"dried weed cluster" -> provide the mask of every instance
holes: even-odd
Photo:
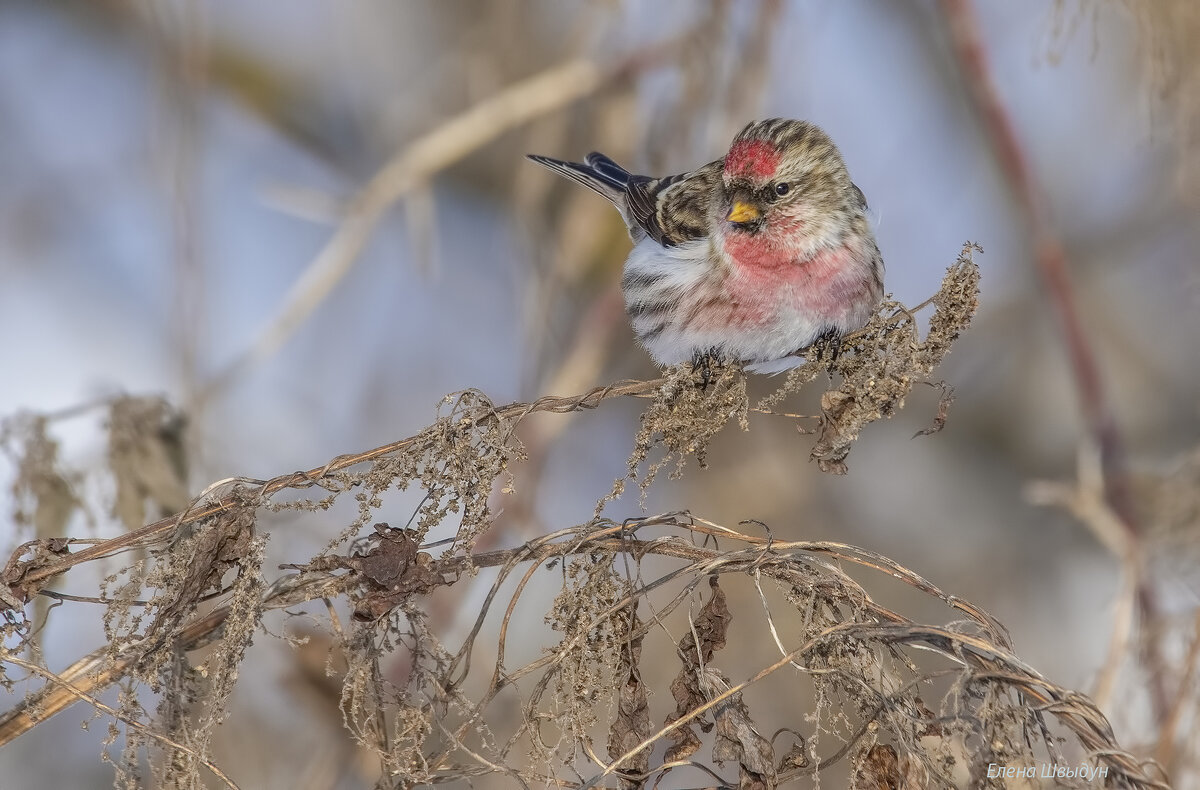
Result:
[[[710,439],[733,419],[746,429],[756,413],[777,414],[787,397],[831,370],[838,375],[822,399],[812,456],[825,472],[845,473],[848,449],[867,424],[896,412],[916,382],[927,381],[974,313],[979,274],[968,245],[929,303],[935,308],[923,338],[913,311],[890,302],[836,354],[816,354],[772,395],[752,407],[739,369],[718,369],[710,382],[685,365],[654,381],[621,383],[579,395],[496,407],[477,391],[451,395],[434,423],[413,437],[270,480],[222,480],[176,514],[104,542],[60,538],[77,501],[43,417],[6,422],[3,445],[18,460],[17,519],[35,531],[3,567],[4,649],[0,679],[11,692],[20,673],[45,678],[45,684],[0,716],[0,744],[82,699],[111,721],[106,745],[123,737],[116,786],[200,787],[211,778],[236,786],[213,760],[212,741],[254,637],[264,632],[271,612],[324,600],[330,653],[341,656],[341,710],[351,735],[378,761],[378,787],[404,787],[492,776],[514,786],[652,786],[669,772],[689,783],[768,787],[842,772],[858,787],[1006,786],[987,776],[988,763],[1086,763],[1118,787],[1166,787],[1117,745],[1104,717],[1087,698],[1051,684],[1015,656],[1004,629],[988,615],[884,557],[841,543],[775,541],[761,524],[727,528],[682,514],[615,522],[601,513],[632,479],[645,491],[663,467],[678,475],[691,455],[702,464]],[[649,399],[627,469],[587,522],[502,551],[479,549],[523,452],[516,428],[533,412],[574,412],[620,395]],[[122,398],[110,406],[118,517],[139,519],[146,500],[173,509],[183,468],[175,452],[177,420],[161,402]],[[26,606],[41,597],[84,606],[46,587],[75,566],[134,548],[89,605],[103,605],[107,644],[55,674],[43,665]],[[262,510],[325,512],[347,494],[357,503],[357,516],[334,529],[325,552],[273,574],[263,567],[267,536],[257,527]],[[947,624],[920,625],[875,600],[846,568],[907,584],[951,608]],[[449,645],[427,603],[475,576],[489,586],[474,626]],[[425,496],[407,527],[375,523],[386,491],[413,488]],[[530,655],[529,623],[540,617],[548,628],[543,652]],[[426,543],[430,528],[457,523],[453,540]],[[115,684],[120,704],[108,707],[97,696]],[[559,590],[548,608],[539,593],[549,583]],[[932,431],[943,423],[950,397],[945,393]],[[726,648],[734,633],[742,649]]]

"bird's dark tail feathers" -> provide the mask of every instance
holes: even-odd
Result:
[[[607,156],[594,151],[585,158],[585,163],[568,162],[530,153],[526,157],[597,192],[612,202],[617,203],[619,197],[625,193],[632,175]]]

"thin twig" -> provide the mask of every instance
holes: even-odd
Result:
[[[1184,671],[1173,703],[1159,734],[1159,741],[1155,752],[1156,760],[1170,772],[1177,757],[1176,732],[1183,717],[1187,704],[1195,699],[1193,690],[1200,663],[1200,608],[1193,614],[1193,632],[1190,644],[1182,664]]]

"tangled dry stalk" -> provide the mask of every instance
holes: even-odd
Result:
[[[721,369],[706,387],[687,365],[652,381],[627,381],[585,393],[496,407],[477,391],[448,396],[436,421],[415,436],[269,480],[234,479],[215,484],[180,512],[107,541],[47,537],[72,511],[42,418],[6,427],[7,445],[20,436],[25,453],[16,489],[24,517],[42,536],[18,547],[2,570],[5,639],[0,680],[12,691],[18,671],[46,682],[0,717],[1,745],[81,700],[111,720],[107,745],[123,739],[122,754],[114,759],[119,787],[141,786],[147,756],[155,787],[200,787],[211,776],[231,788],[237,784],[214,760],[212,742],[255,634],[280,611],[322,602],[331,653],[343,656],[340,693],[345,726],[380,765],[379,788],[497,777],[517,786],[653,786],[667,773],[691,783],[771,787],[843,770],[857,787],[1004,786],[987,772],[991,764],[1073,766],[1077,773],[1057,781],[1082,787],[1079,765],[1116,787],[1167,787],[1165,779],[1118,745],[1105,718],[1088,698],[1053,684],[1015,656],[1005,629],[980,608],[948,594],[907,568],[865,549],[832,542],[782,541],[758,522],[726,527],[683,513],[618,521],[604,514],[629,480],[646,489],[664,467],[677,475],[690,456],[702,463],[711,438],[733,419],[746,428],[753,413],[794,420],[816,438],[810,455],[825,472],[845,473],[849,449],[865,425],[896,412],[917,382],[927,381],[975,311],[979,272],[968,245],[934,297],[913,311],[891,301],[830,360],[815,355],[768,398],[751,405],[740,370]],[[627,469],[586,522],[503,550],[476,550],[524,453],[516,428],[533,412],[574,413],[628,395],[648,400]],[[107,643],[60,672],[51,672],[37,651],[29,603],[41,597],[63,605],[104,605]],[[325,511],[348,494],[358,507],[319,555],[266,572],[260,513],[281,510]],[[474,624],[464,636],[440,631],[426,605],[445,589],[477,576],[491,581]],[[883,581],[905,585],[946,604],[950,620],[934,625],[913,621],[867,592]],[[47,585],[87,561],[120,556],[127,560],[92,599],[47,590]],[[424,492],[422,503],[406,527],[376,522],[385,492],[411,488]],[[834,371],[817,417],[779,416],[786,397]],[[143,408],[153,419],[144,444],[125,446],[161,462],[170,420],[161,410]],[[526,656],[532,616],[549,626],[542,654]],[[447,522],[458,524],[453,540],[427,542],[428,531]],[[931,432],[944,424],[951,395],[946,387]],[[535,591],[556,579],[557,593],[548,607]],[[114,684],[121,689],[116,707],[97,698]],[[922,337],[915,312],[934,307]],[[674,703],[664,719],[652,701]],[[743,649],[725,650],[734,631]]]

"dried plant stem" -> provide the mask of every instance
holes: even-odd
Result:
[[[37,670],[40,675],[53,676],[54,685],[26,698],[20,704],[0,715],[0,747],[47,719],[63,711],[80,699],[87,699],[122,679],[142,656],[141,650],[129,649],[114,658],[112,648],[105,646],[82,657],[60,672],[48,674],[44,669]],[[341,591],[331,579],[296,576],[285,576],[263,595],[263,609],[280,609],[329,596]],[[184,626],[177,637],[178,648],[185,652],[203,647],[211,641],[231,614],[231,606],[220,606]],[[0,661],[29,668],[5,652]]]
[[[264,480],[241,477],[228,479],[212,484],[183,511],[109,539],[69,541],[68,546],[88,544],[87,548],[26,569],[20,576],[20,585],[35,590],[52,578],[81,563],[101,558],[135,546],[146,546],[165,539],[182,527],[219,515],[239,506],[239,496],[232,494],[213,499],[217,492],[234,486],[255,488],[261,497],[268,497],[286,489],[304,489],[321,485],[334,474],[354,466],[400,452],[424,440],[425,432],[364,451],[337,456],[321,466]],[[561,414],[594,409],[606,400],[619,397],[653,398],[669,380],[665,377],[651,380],[628,380],[593,388],[576,396],[544,396],[532,402],[518,402],[499,407],[480,408],[474,413],[461,416],[459,423],[464,428],[476,427],[488,421],[506,422],[514,427],[531,414],[541,412]],[[22,557],[39,542],[30,540],[14,551],[4,571],[10,580]],[[750,410],[773,415],[791,416],[761,405]],[[863,336],[864,331],[847,334],[843,344],[851,345]],[[932,303],[928,300],[913,310],[902,310],[906,315]]]
[[[64,693],[56,696],[65,702],[54,709],[39,708],[38,722],[60,711],[75,701],[85,701],[94,708],[122,722],[145,737],[157,741],[167,747],[184,753],[194,758],[198,763],[206,768],[226,786],[232,790],[238,790],[238,786],[220,768],[188,746],[165,736],[145,725],[128,717],[90,694],[81,686],[73,684],[68,678],[68,673],[53,673],[34,663],[6,653],[3,658],[3,663],[8,663],[44,678]],[[0,719],[0,745],[6,743],[29,726],[6,737],[10,731],[6,717]],[[89,684],[89,688],[101,688],[114,682],[119,678],[109,675],[103,684]],[[26,722],[31,718],[26,711],[19,719]]]
[[[237,498],[231,495],[209,502],[204,494],[183,511],[124,534],[91,545],[87,548],[68,555],[53,563],[30,569],[21,576],[22,585],[37,586],[81,563],[97,559],[131,547],[148,545],[164,539],[181,527],[218,515],[237,506]],[[462,419],[473,426],[487,420],[520,420],[534,412],[566,413],[597,408],[603,401],[616,397],[651,397],[666,379],[627,381],[592,389],[580,395],[571,397],[546,396],[529,403],[514,403],[499,408],[482,410],[478,415]],[[237,484],[257,487],[261,496],[269,496],[286,489],[304,489],[320,484],[328,476],[356,465],[398,452],[421,440],[423,435],[419,434],[362,452],[338,456],[322,466],[265,480],[235,478],[210,486],[210,490],[230,484]],[[11,568],[36,541],[19,546],[10,562]]]
[[[670,514],[638,521],[640,526],[682,526],[699,535],[737,540],[749,546],[745,552],[718,552],[682,541],[644,543],[623,537],[624,524],[596,529],[572,528],[551,533],[515,548],[475,554],[445,563],[444,572],[455,573],[470,565],[481,568],[530,563],[522,588],[539,565],[554,557],[588,553],[600,549],[615,550],[725,565],[735,562],[754,563],[766,551],[780,552],[797,551],[817,553],[893,576],[927,594],[935,596],[977,622],[985,623],[998,643],[1009,645],[1009,636],[1000,624],[976,606],[946,593],[918,575],[879,554],[838,542],[782,542],[744,534],[683,514]],[[74,703],[80,694],[94,694],[123,678],[141,654],[133,649],[115,659],[107,646],[82,657],[57,675],[57,682],[73,691],[63,694],[53,689],[29,698],[0,717],[0,747]],[[282,578],[265,593],[262,604],[264,609],[284,608],[344,592],[345,582],[334,582],[323,576],[296,575]],[[178,638],[178,646],[185,651],[197,649],[207,643],[228,618],[231,608],[222,605],[184,627]],[[901,622],[903,618],[880,607],[875,612],[886,621]],[[505,631],[501,628],[498,668],[502,662]],[[581,535],[573,544],[559,541]],[[474,633],[483,626],[481,616]],[[519,594],[509,603],[514,607]],[[528,669],[540,667],[536,661]]]
[[[487,689],[472,700],[465,719],[452,729],[437,721],[451,749],[462,749],[467,734],[499,692],[535,672],[543,672],[540,690],[591,633],[650,592],[673,580],[685,581],[684,590],[646,622],[637,625],[627,638],[636,640],[653,629],[703,581],[724,574],[770,579],[784,590],[813,584],[813,572],[822,567],[827,588],[832,600],[855,600],[857,615],[815,630],[793,649],[781,649],[781,657],[740,683],[718,683],[709,694],[662,728],[644,734],[634,746],[607,764],[592,754],[599,773],[562,786],[593,786],[617,770],[629,757],[653,745],[671,731],[722,709],[747,688],[789,665],[818,674],[841,671],[853,684],[867,682],[846,667],[828,666],[829,657],[849,645],[879,645],[892,652],[903,649],[935,653],[959,668],[964,683],[1017,691],[1030,707],[1055,717],[1091,755],[1134,787],[1167,788],[1165,783],[1150,777],[1137,759],[1119,748],[1103,715],[1087,698],[1051,683],[1012,653],[1005,630],[983,611],[945,593],[919,575],[882,555],[848,544],[824,541],[782,541],[745,533],[680,512],[618,523],[603,519],[542,536],[516,548],[468,556],[460,554],[434,559],[441,574],[458,579],[467,567],[496,567],[500,569],[476,626],[436,682],[443,690],[461,685],[469,671],[471,649],[506,577],[524,567],[516,591],[503,607],[496,661]],[[685,564],[601,607],[581,613],[586,619],[574,637],[521,668],[503,668],[507,627],[529,578],[550,560],[618,555],[641,559],[652,556],[682,560]],[[0,718],[0,745],[81,698],[95,704],[95,693],[118,679],[133,657],[105,664],[98,653],[54,677],[46,688]],[[918,624],[872,600],[856,583],[837,568],[842,562],[874,571],[936,597],[966,617],[954,628]],[[359,582],[354,575],[308,570],[279,579],[263,596],[263,609],[279,609],[350,592]],[[443,780],[490,772],[518,776],[500,755],[463,749],[476,763],[475,767],[447,764],[448,752],[431,756],[427,762]],[[186,626],[178,636],[177,648],[188,650],[204,644],[220,627],[228,611],[220,608]],[[895,700],[872,687],[860,690],[881,716],[921,684],[913,682]],[[846,746],[816,764],[790,768],[778,776],[781,782],[819,771],[850,751]],[[698,546],[698,539],[707,536],[743,545],[721,549],[710,541]],[[50,677],[48,671],[13,660],[14,664]],[[653,769],[656,774],[682,763],[673,760]],[[812,557],[826,557],[830,562],[812,565]],[[672,531],[640,538],[641,532]],[[184,748],[161,737],[167,747]],[[690,619],[695,646],[696,622]],[[120,713],[96,706],[112,716]]]

